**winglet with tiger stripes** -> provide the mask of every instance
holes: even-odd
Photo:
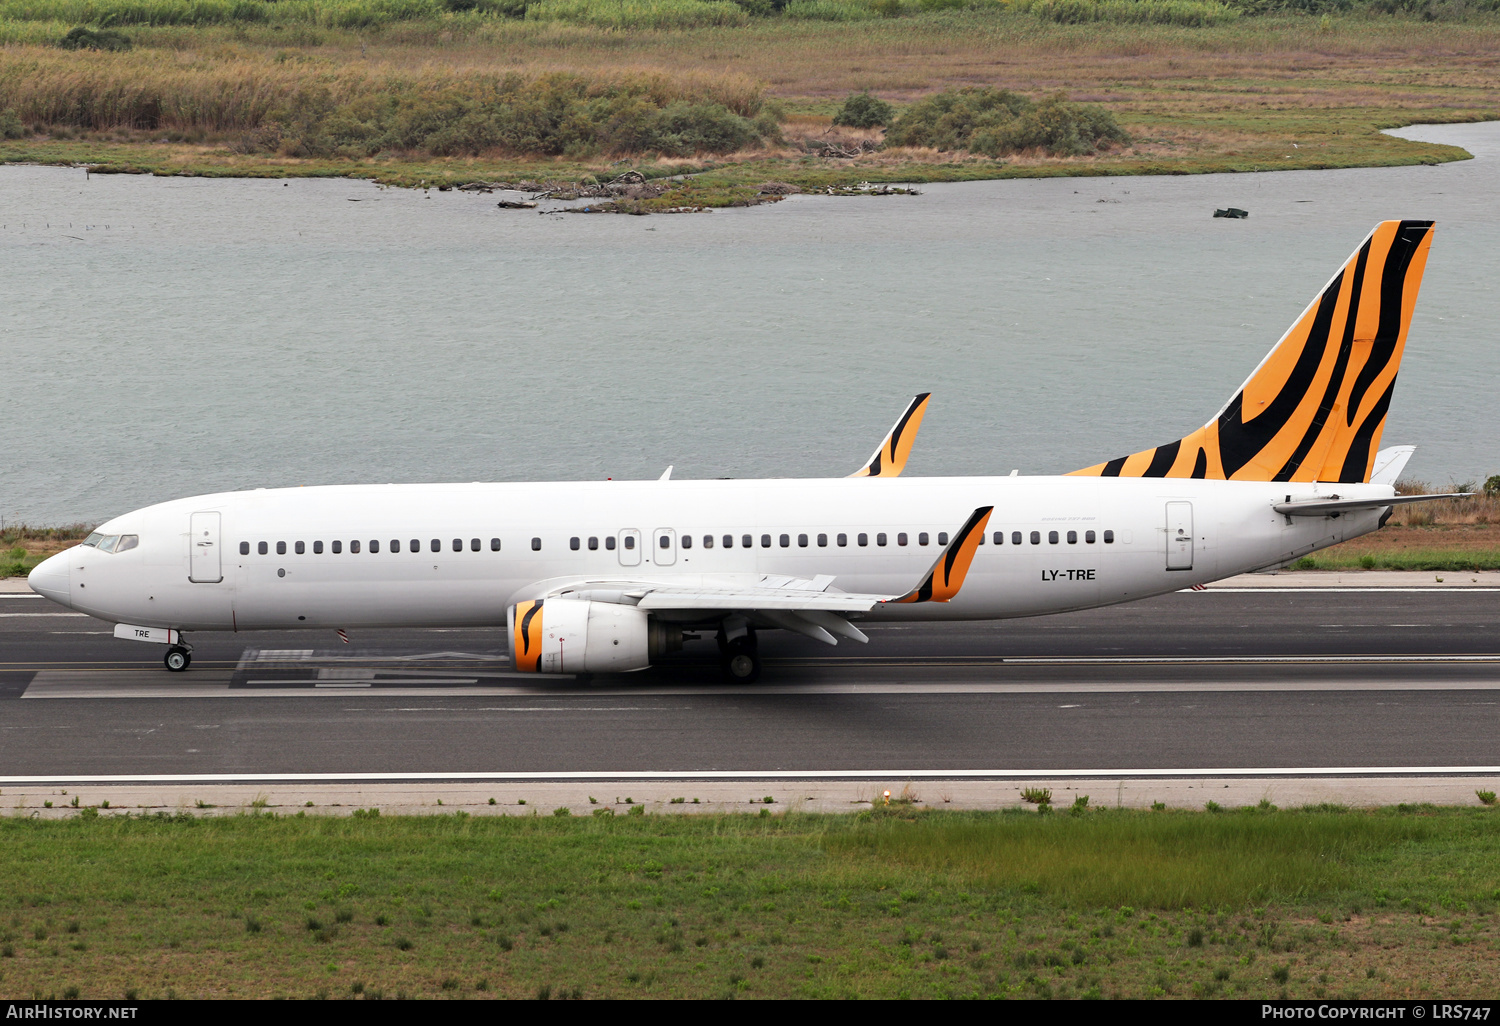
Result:
[[[978,547],[981,543],[988,520],[993,510],[991,505],[975,510],[941,553],[923,580],[915,589],[900,597],[888,600],[893,603],[947,602],[958,595]]]
[[[1198,478],[1229,480],[1357,483],[1368,481],[1385,422],[1434,230],[1432,221],[1396,220],[1380,222],[1213,421],[1185,438],[1073,472],[1087,476]]]
[[[919,430],[931,393],[921,393],[914,398],[866,464],[849,477],[897,477],[903,471]]]

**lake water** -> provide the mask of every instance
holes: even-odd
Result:
[[[1209,419],[1378,219],[1435,218],[1439,226],[1383,443],[1421,446],[1407,473],[1442,484],[1500,473],[1495,392],[1500,384],[1500,123],[1406,128],[1399,134],[1464,146],[1478,159],[1434,167],[1149,178],[1027,180],[926,186],[921,197],[801,197],[755,209],[644,218],[499,211],[493,196],[384,189],[356,181],[273,181],[91,176],[74,169],[0,167],[1,515],[38,524],[97,520],[159,500],[226,488],[368,481],[519,480],[656,477],[671,463],[677,477],[846,475],[864,460],[912,393],[935,392],[908,474],[1060,473],[1176,438]],[[1249,220],[1212,219],[1214,207],[1246,207]]]

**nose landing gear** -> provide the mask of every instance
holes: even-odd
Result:
[[[175,644],[169,647],[164,657],[164,664],[167,670],[173,672],[181,672],[186,670],[191,662],[191,648],[185,645]]]

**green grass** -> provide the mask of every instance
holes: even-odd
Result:
[[[1457,573],[1500,570],[1500,550],[1489,548],[1432,548],[1343,554],[1336,551],[1316,554],[1296,560],[1292,569],[1337,571],[1350,570],[1389,570]]]
[[[1486,808],[1145,813],[1089,810],[1078,815],[897,813],[847,816],[383,817],[172,816],[124,819],[89,809],[86,792],[80,812],[68,821],[0,819],[0,991],[13,998],[79,991],[82,996],[538,996],[735,996],[829,997],[1271,995],[1405,996],[1483,994],[1499,936],[1500,816]]]

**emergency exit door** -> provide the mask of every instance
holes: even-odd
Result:
[[[218,583],[222,581],[220,533],[220,514],[216,512],[197,512],[190,515],[190,571],[189,580],[194,583]]]
[[[624,529],[619,532],[617,539],[617,550],[620,564],[624,566],[635,566],[641,564],[641,532],[637,529]]]
[[[1194,548],[1193,517],[1192,503],[1184,501],[1166,503],[1166,570],[1191,570],[1193,566]]]

